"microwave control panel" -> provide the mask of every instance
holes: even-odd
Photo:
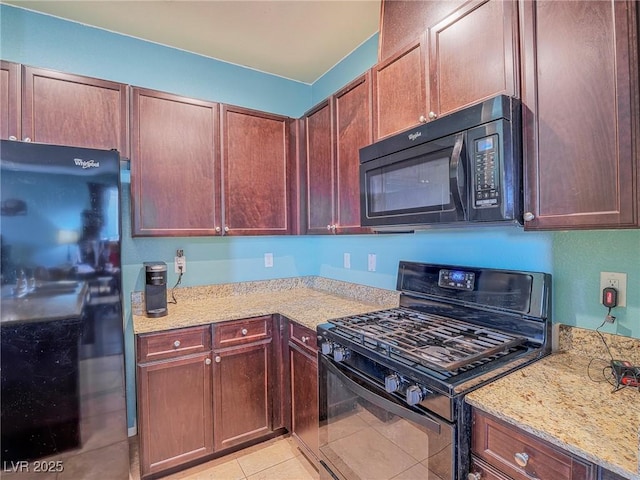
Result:
[[[499,167],[500,163],[498,145],[498,134],[493,134],[473,141],[473,149],[474,193],[473,191],[475,208],[494,207],[500,205],[500,182]]]

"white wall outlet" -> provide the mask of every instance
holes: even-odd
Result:
[[[611,287],[615,288],[618,292],[618,296],[617,307],[626,307],[627,273],[605,272],[600,272],[600,282],[599,301],[602,305],[602,292],[604,288]]]
[[[177,274],[182,273],[186,273],[186,258],[183,254],[182,256],[178,256],[174,257],[174,272]]]
[[[270,268],[273,267],[273,253],[265,253],[264,256],[264,265],[266,268]]]
[[[351,267],[351,260],[350,253],[344,253],[343,256],[343,267],[346,269],[350,269]]]
[[[368,271],[372,272],[376,271],[376,254],[374,254],[370,253],[369,255],[368,253]]]

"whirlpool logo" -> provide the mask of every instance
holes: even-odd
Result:
[[[75,158],[74,161],[75,165],[78,166],[82,167],[83,169],[92,168],[98,168],[100,165],[100,163],[95,161],[96,160],[84,160],[79,158]]]
[[[419,131],[412,133],[408,135],[408,138],[413,141],[417,139],[417,138],[421,136],[421,132]]]

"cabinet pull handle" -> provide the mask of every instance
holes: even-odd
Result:
[[[429,115],[429,119],[433,120],[437,118],[438,116],[438,114],[432,111],[430,113],[429,111],[428,117]]]
[[[241,333],[244,337],[245,336],[248,334],[248,330],[245,328],[244,327],[241,331]]]
[[[206,358],[205,360],[205,364],[207,365],[211,365],[212,362],[210,358]]]
[[[176,340],[173,344],[174,348],[176,348],[180,347],[181,343],[179,340]]]
[[[218,363],[222,362],[221,361],[221,357],[220,356],[216,356],[215,358],[215,362]]]
[[[516,463],[521,467],[526,467],[529,459],[529,455],[527,453],[521,452],[523,453],[519,452],[514,454],[514,458]]]
[[[525,221],[531,221],[535,219],[535,215],[531,212],[528,212],[524,213],[523,217]]]

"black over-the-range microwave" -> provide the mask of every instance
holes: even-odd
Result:
[[[360,175],[361,225],[380,231],[406,231],[441,226],[492,225],[505,222],[522,225],[523,206],[520,102],[516,98],[500,95],[360,149]]]

